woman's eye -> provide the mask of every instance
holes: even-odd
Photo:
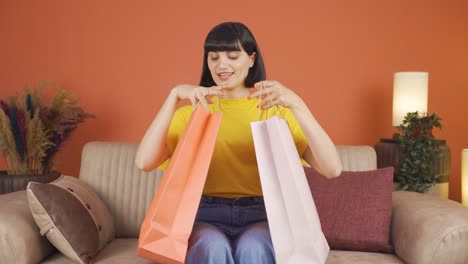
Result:
[[[239,56],[238,52],[228,52],[227,55],[229,59],[234,60],[238,58]]]
[[[210,59],[213,61],[215,61],[219,58],[217,57],[212,57]]]

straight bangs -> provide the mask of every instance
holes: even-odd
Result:
[[[204,49],[205,53],[211,52],[234,51],[241,51],[241,44],[239,38],[232,32],[227,32],[221,30],[212,32],[211,36],[208,36],[204,45]]]

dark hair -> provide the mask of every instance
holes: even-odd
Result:
[[[241,46],[250,57],[255,51],[256,55],[254,65],[250,68],[244,84],[248,88],[252,87],[257,82],[265,80],[266,76],[264,63],[259,48],[253,35],[249,29],[243,24],[239,22],[226,22],[218,25],[211,30],[208,34],[205,41],[204,47],[203,66],[201,78],[200,82],[200,86],[209,87],[216,85],[211,75],[207,62],[208,53],[212,51],[241,51]]]

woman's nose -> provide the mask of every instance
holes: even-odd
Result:
[[[226,58],[220,57],[218,61],[218,66],[220,69],[224,69],[228,67],[229,66],[228,62]]]

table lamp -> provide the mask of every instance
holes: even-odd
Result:
[[[401,125],[407,113],[412,112],[427,113],[428,105],[428,72],[422,72],[410,71],[408,72],[395,72],[393,82],[393,99],[392,126],[396,128]],[[400,162],[402,158],[398,139],[394,136],[392,139],[387,138],[383,138],[376,144],[375,148],[377,156],[377,164],[378,168],[393,166],[395,169],[395,175],[399,173]],[[444,184],[441,190],[436,190],[444,197],[448,197],[448,178],[450,174],[450,150],[443,140],[443,144],[440,148],[441,153],[434,161],[434,172],[440,175],[440,179]],[[395,176],[394,181],[398,181]]]
[[[428,98],[428,72],[397,72],[394,74],[393,91],[393,119],[392,123],[394,127],[400,126],[404,118],[408,112],[416,112],[425,113],[427,112]]]
[[[461,167],[462,171],[462,201],[463,205],[468,206],[468,149],[463,149],[461,155],[462,153],[462,163]]]

